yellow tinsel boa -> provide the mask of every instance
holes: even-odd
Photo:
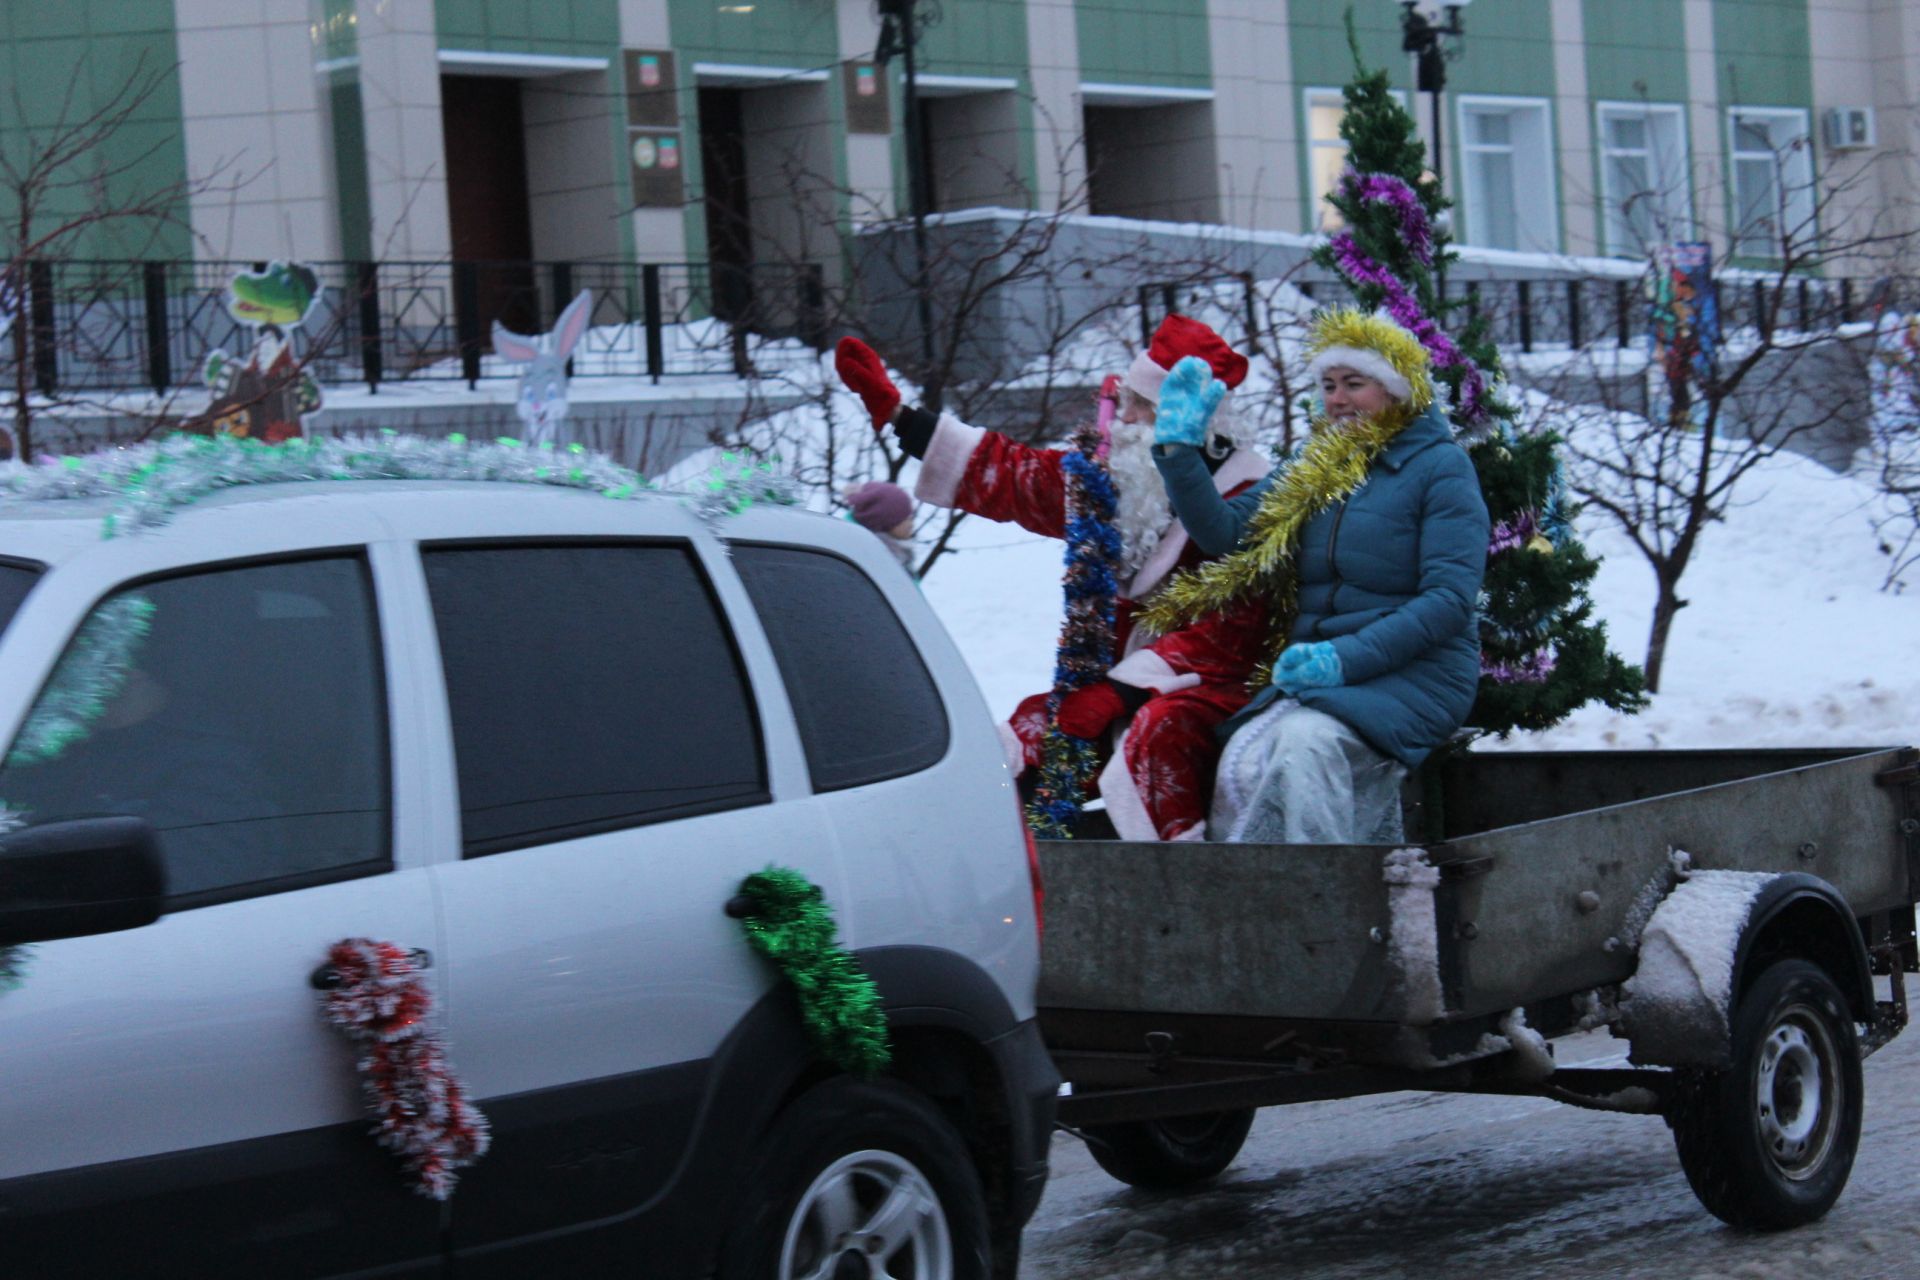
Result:
[[[1271,682],[1272,665],[1286,645],[1297,608],[1294,556],[1303,527],[1315,514],[1353,494],[1381,453],[1418,415],[1411,405],[1397,402],[1358,424],[1315,420],[1313,436],[1265,494],[1247,526],[1241,550],[1179,574],[1166,584],[1143,614],[1142,621],[1155,635],[1163,635],[1259,594],[1270,600],[1274,625],[1265,656],[1249,683],[1256,690]]]

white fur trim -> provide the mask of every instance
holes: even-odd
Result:
[[[1404,401],[1411,398],[1411,384],[1380,353],[1368,349],[1339,346],[1325,349],[1311,359],[1307,371],[1309,379],[1316,385],[1325,370],[1336,367],[1346,367],[1378,381],[1397,399]]]
[[[1173,835],[1168,842],[1194,843],[1206,841],[1206,823],[1202,821]]]
[[[1009,771],[1017,778],[1025,771],[1025,754],[1023,745],[1009,723],[1002,721],[996,724]]]
[[[916,480],[915,495],[922,500],[944,508],[952,507],[972,454],[986,435],[985,430],[966,424],[948,413],[942,413],[930,440]]]
[[[1123,735],[1098,779],[1101,796],[1106,802],[1106,809],[1118,835],[1122,840],[1158,842],[1159,836],[1125,761],[1127,737]]]
[[[1162,384],[1170,371],[1154,361],[1146,351],[1141,351],[1135,358],[1123,378],[1123,384],[1146,400],[1157,405]]]
[[[1149,649],[1141,649],[1107,670],[1108,679],[1137,688],[1152,690],[1156,693],[1165,693],[1198,686],[1203,682],[1197,673],[1178,673],[1157,653]]]
[[[1188,544],[1189,535],[1176,519],[1163,534],[1153,553],[1143,564],[1124,591],[1128,599],[1142,600],[1172,572]],[[1267,475],[1272,466],[1258,448],[1241,448],[1235,450],[1212,475],[1216,490],[1224,496],[1244,484],[1257,481]]]

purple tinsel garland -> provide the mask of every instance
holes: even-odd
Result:
[[[1362,251],[1351,234],[1342,232],[1331,238],[1329,245],[1342,271],[1355,283],[1375,286],[1383,291],[1387,313],[1422,343],[1437,368],[1462,368],[1455,418],[1466,426],[1479,426],[1490,416],[1485,400],[1485,382],[1477,365],[1462,353],[1447,334],[1424,311],[1398,278]]]
[[[1362,174],[1349,168],[1341,175],[1347,196],[1353,200],[1386,204],[1398,215],[1402,234],[1410,252],[1425,266],[1432,266],[1433,244],[1429,219],[1417,193],[1407,182],[1392,175],[1376,173]]]
[[[1546,681],[1556,665],[1555,656],[1548,652],[1538,651],[1514,662],[1486,662],[1483,658],[1481,670],[1483,677],[1504,684],[1523,683],[1538,684]]]
[[[1532,510],[1522,510],[1509,521],[1504,520],[1495,525],[1492,531],[1488,547],[1489,557],[1524,546],[1541,531]]]

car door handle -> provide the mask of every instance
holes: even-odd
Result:
[[[342,980],[336,969],[330,964],[323,964],[311,972],[309,979],[310,986],[317,990],[328,991],[337,989],[341,984]],[[431,969],[433,962],[431,952],[423,948],[414,948],[407,954],[419,970]]]

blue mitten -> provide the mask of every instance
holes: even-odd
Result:
[[[1175,364],[1162,384],[1156,417],[1154,444],[1200,446],[1205,439],[1208,422],[1227,390],[1226,384],[1213,377],[1211,367],[1199,356],[1186,356]]]
[[[1306,689],[1335,687],[1344,683],[1341,660],[1330,641],[1290,645],[1281,655],[1275,669],[1274,681],[1285,693],[1294,694]]]

